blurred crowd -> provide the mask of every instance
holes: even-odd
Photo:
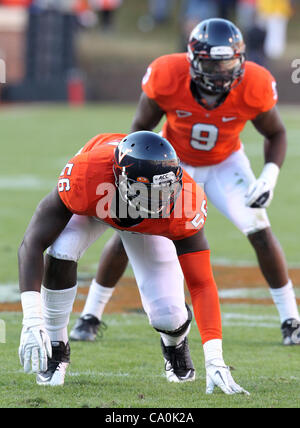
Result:
[[[60,11],[64,13],[71,13],[77,15],[80,23],[84,26],[93,26],[99,23],[104,31],[112,29],[114,24],[114,16],[116,11],[122,4],[123,0],[0,0],[0,6],[13,7],[22,7],[29,8],[36,11],[41,10],[53,10]]]
[[[101,34],[112,34],[118,30],[118,14],[120,9],[129,5],[131,0],[0,0],[0,57],[5,59],[7,68],[7,79],[13,86],[6,85],[1,94],[9,99],[21,99],[40,98],[44,99],[66,97],[65,81],[69,82],[78,82],[78,62],[76,56],[76,38],[79,29],[96,29]],[[239,26],[244,35],[247,47],[247,58],[267,67],[273,67],[269,60],[280,59],[286,48],[287,29],[289,21],[293,14],[294,3],[299,0],[140,0],[143,4],[144,14],[137,16],[137,30],[149,33],[159,27],[170,26],[178,28],[178,44],[177,51],[186,51],[186,43],[192,29],[201,21],[208,18],[218,17],[232,20]],[[17,9],[27,16],[23,20],[23,27],[17,33],[16,28],[9,33],[7,22],[21,22],[21,18],[14,21],[9,20],[9,13],[17,14]]]
[[[187,39],[191,31],[197,23],[204,19],[215,17],[231,19],[239,26],[244,33],[248,48],[248,55],[252,60],[263,64],[269,59],[276,59],[281,57],[286,47],[286,38],[288,22],[293,14],[293,7],[296,0],[181,0],[180,3],[178,20],[180,37],[179,48],[185,51]],[[47,9],[52,8],[76,14],[81,25],[85,27],[100,25],[101,31],[113,31],[115,24],[115,16],[118,10],[127,1],[119,0],[0,0],[0,5],[26,7],[41,9]],[[151,31],[157,26],[165,23],[174,18],[173,10],[176,5],[178,10],[178,2],[171,0],[140,0],[147,3],[148,13],[140,19],[138,26],[143,31]]]
[[[263,65],[270,59],[277,59],[281,57],[284,52],[286,46],[287,28],[289,20],[293,14],[294,1],[290,0],[185,0],[183,3],[181,17],[182,49],[185,49],[187,39],[191,31],[198,22],[204,19],[215,17],[219,17],[233,20],[239,27],[242,31],[245,37],[247,46],[248,58]]]

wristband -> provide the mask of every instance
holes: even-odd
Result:
[[[23,312],[23,325],[26,327],[32,327],[37,326],[43,324],[42,305],[41,294],[38,292],[32,291],[29,291],[21,293],[21,301]]]
[[[207,341],[203,346],[205,361],[206,364],[212,362],[214,359],[214,363],[217,362],[221,365],[225,365],[223,358],[222,341],[221,339],[214,339]]]
[[[280,170],[280,169],[277,164],[272,162],[267,162],[264,166],[261,174],[259,178],[265,181],[270,184],[272,190],[275,188]]]

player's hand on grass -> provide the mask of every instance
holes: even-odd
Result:
[[[47,333],[42,325],[30,327],[24,326],[22,330],[19,351],[19,356],[21,364],[24,368],[25,373],[42,371],[43,372],[47,370],[47,359],[52,356],[52,348],[50,339]]]
[[[19,356],[21,364],[24,368],[25,373],[42,371],[43,372],[47,370],[47,363],[48,357],[52,358],[52,347],[50,339],[45,329],[42,311],[42,304],[41,295],[39,292],[31,291],[21,293],[21,300],[23,311],[23,328],[21,334],[19,350]]]
[[[206,394],[212,394],[216,386],[220,388],[224,393],[230,395],[237,394],[241,394],[250,395],[248,391],[247,391],[235,382],[231,374],[229,367],[225,365],[224,361],[220,360],[214,360],[206,362]]]

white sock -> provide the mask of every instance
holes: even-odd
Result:
[[[294,289],[290,279],[289,282],[284,286],[280,288],[276,289],[270,288],[270,292],[274,302],[278,310],[280,318],[281,323],[290,318],[294,318],[300,320],[296,299]]]
[[[105,287],[97,283],[94,278],[91,284],[86,302],[81,316],[85,315],[90,314],[94,316],[99,320],[101,320],[104,310],[113,293],[115,288],[111,288]]]
[[[160,333],[162,339],[165,346],[176,346],[183,342],[183,341],[188,334],[189,334],[191,326],[191,324],[190,324],[187,330],[182,335],[175,337],[169,335],[165,333]]]
[[[77,285],[72,288],[63,290],[51,290],[42,286],[41,290],[42,302],[42,310],[46,329],[49,335],[51,341],[61,341],[66,344],[68,341],[68,333],[67,329],[69,321],[77,291]]]

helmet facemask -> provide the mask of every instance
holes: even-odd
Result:
[[[234,82],[238,83],[243,74],[243,59],[240,57],[222,60],[208,59],[203,59],[200,57],[195,55],[193,60],[191,63],[191,74],[193,81],[205,91],[212,94],[222,94],[230,91],[233,87]]]
[[[173,171],[166,174],[158,175],[153,177],[153,183],[146,183],[128,178],[125,167],[122,168],[121,174],[117,174],[114,166],[114,171],[116,180],[115,183],[121,198],[131,209],[129,212],[133,218],[139,217],[150,218],[161,218],[169,216],[174,208],[177,199],[182,189],[182,171],[179,166],[177,177]]]

